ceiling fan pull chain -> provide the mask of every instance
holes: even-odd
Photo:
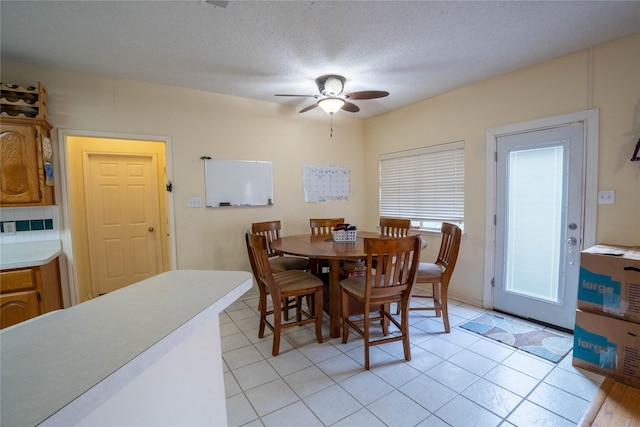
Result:
[[[330,114],[330,136],[332,139],[333,131],[333,114]]]

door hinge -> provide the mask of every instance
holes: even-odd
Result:
[[[38,134],[37,129],[34,128],[34,137],[36,137],[37,139]]]
[[[168,181],[167,185],[166,183],[166,191],[168,192],[172,192],[173,186],[172,182],[171,181]]]
[[[496,225],[497,223],[497,215],[494,214],[493,219],[493,224]]]
[[[37,299],[39,302],[42,301],[41,295],[40,292],[36,292]]]
[[[495,278],[492,278],[491,281],[491,286],[492,288],[495,287]]]
[[[498,156],[497,152],[498,151],[494,152],[494,159],[496,163],[498,160]]]

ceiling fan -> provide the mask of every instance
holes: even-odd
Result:
[[[299,113],[303,113],[313,109],[319,106],[326,112],[332,115],[340,109],[354,113],[360,111],[359,107],[348,100],[365,100],[386,97],[390,93],[386,91],[360,91],[343,94],[344,86],[346,80],[343,76],[337,75],[329,74],[318,77],[315,81],[320,94],[316,95],[278,94],[274,96],[303,97],[309,97],[316,98],[318,101],[302,109]]]

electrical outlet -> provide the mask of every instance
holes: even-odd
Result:
[[[6,235],[12,235],[16,233],[16,223],[12,221],[8,222],[7,220],[7,222],[3,222],[3,226],[4,232]]]
[[[188,197],[187,200],[187,207],[192,208],[197,208],[202,207],[202,198],[200,197]]]
[[[614,204],[615,200],[615,191],[613,190],[608,190],[604,191],[599,191],[598,194],[598,204]]]

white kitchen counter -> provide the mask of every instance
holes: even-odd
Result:
[[[15,243],[8,243],[0,244],[0,270],[29,267],[33,267],[46,265],[61,254],[61,240],[46,240],[44,241],[39,241]]]
[[[221,424],[226,423],[226,416],[218,318],[220,312],[252,287],[252,276],[249,272],[231,271],[176,270],[164,273],[119,290],[69,308],[49,313],[0,331],[0,424],[4,426],[62,425],[93,425],[97,423],[116,425],[135,424],[164,425],[184,423],[218,425],[211,417],[215,416]],[[204,347],[207,353],[197,354]]]

